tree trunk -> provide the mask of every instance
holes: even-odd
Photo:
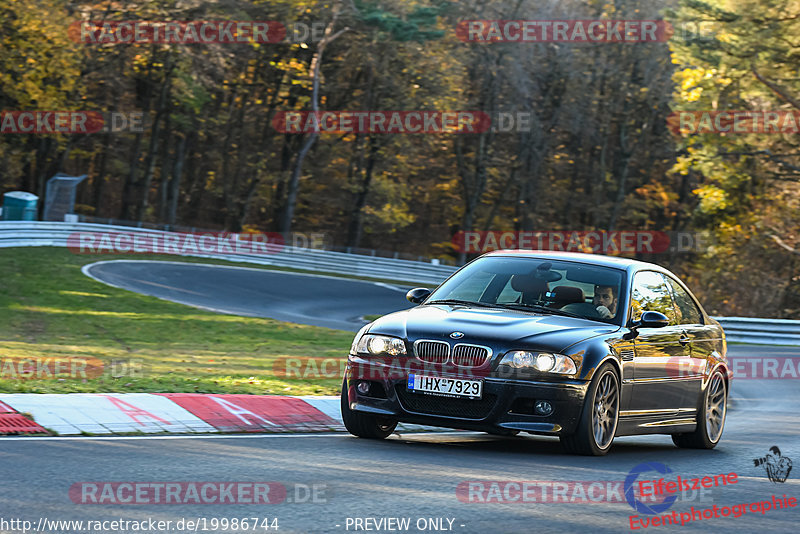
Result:
[[[34,157],[27,157],[23,166],[22,174],[23,180],[21,189],[30,192],[35,192],[37,183],[36,174],[37,170],[36,161],[36,153],[38,153],[38,146],[42,140],[38,139],[34,136],[29,136],[26,142],[25,153],[35,152]]]
[[[138,166],[141,153],[141,146],[143,134],[139,131],[135,136],[129,164],[129,170],[123,188],[120,213],[119,217],[123,220],[127,221],[132,220],[134,216],[133,211],[135,199],[136,183],[136,179],[138,172]]]
[[[305,158],[319,137],[319,132],[312,132],[303,145],[298,154],[287,185],[287,194],[285,207],[279,223],[279,231],[285,235],[291,232],[303,163]],[[317,114],[319,110],[319,95],[321,71],[321,66],[325,49],[329,44],[350,28],[344,28],[335,33],[333,31],[342,8],[342,2],[338,1],[334,7],[333,15],[324,32],[324,36],[320,41],[311,63],[311,69],[313,78],[311,103],[312,113]]]
[[[170,161],[170,139],[175,137],[171,127],[171,115],[168,113],[165,118],[165,139],[161,147],[161,153],[159,179],[157,194],[158,210],[157,220],[162,223],[166,220],[166,216],[168,201],[168,189]]]
[[[148,153],[145,165],[146,170],[141,189],[141,195],[139,204],[136,215],[136,221],[142,221],[148,207],[150,188],[154,172],[156,159],[158,152],[160,140],[160,129],[161,121],[165,113],[168,113],[167,106],[167,99],[170,91],[171,83],[171,74],[173,67],[171,64],[166,71],[157,102],[156,112],[151,130],[150,140],[148,149]]]
[[[630,147],[629,140],[627,132],[628,126],[624,121],[620,126],[620,155],[621,161],[618,180],[618,187],[614,204],[608,225],[608,231],[615,231],[626,194],[627,185],[627,181],[630,165],[629,165],[633,152]]]
[[[471,169],[468,169],[464,158],[463,149],[460,136],[456,139],[455,144],[459,171],[464,198],[464,214],[462,220],[462,230],[468,232],[473,230],[476,209],[485,191],[487,175],[486,162],[488,147],[491,143],[487,139],[489,133],[480,133],[478,140],[478,145],[475,149],[475,154]],[[462,249],[459,253],[459,263],[464,264],[466,260],[466,251]]]
[[[166,220],[167,224],[172,225],[176,224],[177,214],[177,209],[179,197],[181,179],[184,165],[188,135],[183,135],[180,139],[177,144],[172,174],[167,187],[167,213]]]
[[[41,200],[41,204],[43,204],[45,193],[45,183],[47,179],[47,158],[51,148],[52,142],[52,138],[48,136],[40,140],[36,156],[36,164],[35,168],[36,176],[35,193]]]
[[[101,216],[101,208],[103,201],[103,197],[105,186],[107,180],[106,175],[108,156],[110,152],[111,140],[111,133],[105,133],[99,165],[93,181],[94,188],[93,191],[93,205],[95,209],[95,216]]]
[[[369,140],[369,151],[364,172],[364,177],[359,190],[356,195],[350,215],[350,221],[348,226],[347,243],[347,247],[358,247],[362,236],[363,228],[363,212],[370,189],[375,165],[378,143],[375,137],[371,136]]]
[[[120,212],[119,216],[122,220],[129,221],[134,219],[137,204],[136,193],[138,186],[138,171],[139,161],[141,157],[141,146],[143,138],[143,132],[137,132],[135,136],[130,158],[128,171],[123,188]],[[150,106],[152,87],[151,75],[155,62],[155,56],[153,51],[147,69],[147,73],[145,77],[146,83],[145,87],[142,93],[137,93],[137,102],[141,109],[149,110]]]

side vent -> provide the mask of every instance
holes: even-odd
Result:
[[[620,358],[621,356],[622,361],[633,361],[634,359],[635,354],[634,349],[623,349],[619,351]]]

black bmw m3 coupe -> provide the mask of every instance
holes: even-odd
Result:
[[[461,268],[436,289],[414,288],[406,296],[416,307],[384,316],[361,329],[353,340],[342,390],[342,414],[347,429],[356,436],[378,439],[390,436],[399,421],[500,434],[527,433],[558,436],[567,452],[601,456],[609,451],[615,436],[668,433],[677,447],[714,448],[724,429],[729,388],[729,373],[724,332],[718,323],[708,316],[689,289],[673,273],[656,265],[627,259],[587,254],[499,251],[484,255]]]

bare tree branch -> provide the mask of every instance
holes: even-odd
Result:
[[[800,250],[795,249],[788,245],[779,238],[778,236],[774,235],[770,235],[771,238],[780,246],[791,253],[795,254],[800,255]]]
[[[800,101],[789,95],[786,90],[775,83],[768,80],[758,72],[754,64],[751,69],[751,70],[756,78],[770,89],[782,99],[790,104],[796,109],[800,110]]]

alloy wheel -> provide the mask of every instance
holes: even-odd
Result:
[[[619,396],[618,386],[613,373],[609,372],[602,377],[595,394],[593,406],[592,425],[594,440],[596,444],[599,448],[604,449],[608,447],[613,439],[616,430],[618,414]]]
[[[707,390],[706,411],[705,418],[706,430],[709,440],[714,443],[720,439],[724,425],[726,413],[726,394],[724,381],[720,373],[715,373],[712,378]]]

